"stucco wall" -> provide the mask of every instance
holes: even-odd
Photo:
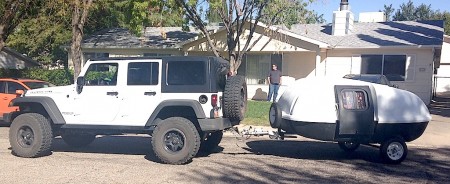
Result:
[[[443,44],[441,54],[441,63],[439,68],[438,69],[436,83],[436,92],[441,93],[450,93],[450,36],[446,36],[444,39],[445,41]]]
[[[332,50],[327,53],[326,64],[326,76],[331,76],[342,77],[346,73],[352,72],[350,73],[358,74],[360,70],[360,61],[359,56],[363,54],[402,54],[407,55],[407,67],[406,71],[408,80],[404,81],[395,81],[393,83],[398,85],[400,89],[404,89],[412,92],[419,96],[427,105],[431,100],[433,69],[433,51],[430,47],[424,49],[367,49],[341,50],[343,51],[336,50]]]

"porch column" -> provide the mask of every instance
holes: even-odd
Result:
[[[320,55],[320,48],[317,48],[316,53],[315,69],[315,76],[318,76],[319,75],[319,71],[318,71],[320,67],[321,56]]]

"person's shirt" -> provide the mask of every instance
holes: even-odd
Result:
[[[268,77],[270,78],[270,84],[280,84],[280,82],[282,74],[280,70],[271,70],[269,73]]]

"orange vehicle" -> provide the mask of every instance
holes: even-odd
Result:
[[[54,86],[53,84],[43,81],[31,79],[27,79],[7,78],[0,78],[0,121],[4,120],[3,119],[3,114],[18,110],[18,107],[9,107],[9,103],[20,94],[16,94],[16,90],[28,90],[32,89],[49,87]]]

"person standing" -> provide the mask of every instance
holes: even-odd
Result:
[[[273,95],[273,102],[275,102],[277,98],[279,88],[282,82],[281,77],[281,71],[277,69],[277,65],[273,64],[272,66],[272,70],[269,73],[268,77],[269,87],[269,91],[267,101],[270,101]]]

